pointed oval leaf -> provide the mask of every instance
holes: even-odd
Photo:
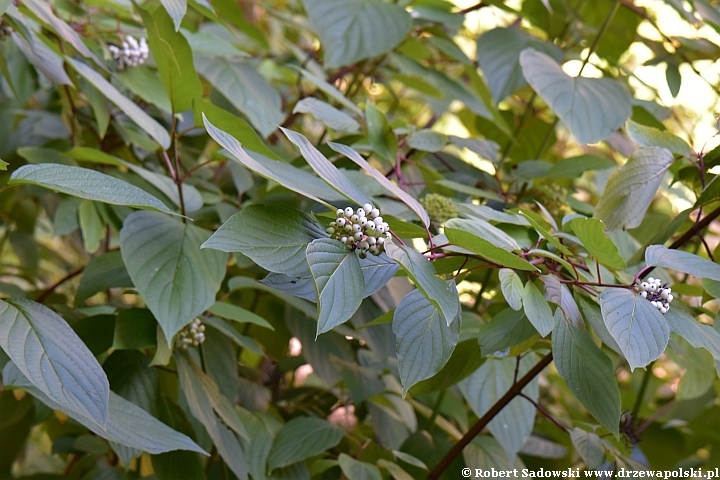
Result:
[[[517,274],[513,270],[504,268],[498,271],[498,273],[501,284],[501,289],[504,297],[512,309],[519,310],[523,307],[523,300],[524,288],[521,280]]]
[[[343,429],[319,418],[309,417],[296,417],[288,422],[277,434],[268,457],[268,466],[270,470],[287,466],[310,457],[323,453],[327,450],[336,446],[340,441],[344,433]]]
[[[112,204],[172,213],[160,200],[141,189],[124,181],[96,171],[79,167],[56,164],[38,164],[36,165],[25,165],[14,171],[7,185],[32,184],[77,197]]]
[[[516,240],[499,228],[480,218],[475,217],[471,219],[452,218],[445,223],[446,228],[451,228],[465,231],[484,239],[496,246],[508,251],[520,250],[520,247]]]
[[[350,64],[388,52],[397,46],[409,32],[412,24],[411,16],[401,7],[376,0],[303,0],[308,16],[323,45],[325,53],[324,64],[326,68],[334,68]]]
[[[400,378],[403,386],[403,395],[414,385],[418,382],[432,377],[445,365],[454,350],[459,338],[459,322],[454,322],[449,325],[442,313],[418,290],[414,290],[405,296],[396,309],[393,318],[392,327],[396,337],[396,353],[398,358]]]
[[[673,249],[669,249],[661,245],[650,245],[645,252],[645,258],[647,265],[668,268],[693,275],[698,278],[707,278],[713,280],[720,281],[720,265],[691,253]]]
[[[620,270],[626,268],[626,262],[620,255],[617,247],[611,238],[605,233],[604,224],[600,220],[589,218],[576,218],[569,223],[571,227],[590,255],[598,260],[601,264],[613,269]]]
[[[454,282],[447,283],[436,275],[433,265],[424,255],[409,247],[388,242],[386,248],[388,256],[396,262],[408,275],[418,288],[441,313],[448,325],[455,320],[460,313],[460,306],[458,294]]]
[[[643,367],[660,356],[664,351],[668,343],[670,330],[665,317],[645,299],[629,290],[621,288],[608,288],[598,297],[603,317],[608,330],[617,343],[632,368]]]
[[[357,254],[340,241],[322,237],[311,242],[306,248],[307,260],[315,283],[319,309],[317,335],[326,332],[348,320],[360,306],[363,297],[357,293],[364,290],[364,280]]]
[[[216,302],[208,308],[209,312],[217,316],[240,323],[251,323],[274,331],[274,328],[267,320],[253,312],[232,304],[224,302]]]
[[[62,411],[101,437],[106,439],[113,443],[154,454],[177,450],[185,450],[192,451],[207,455],[207,453],[187,436],[167,426],[141,408],[111,391],[109,393],[109,410],[107,422],[104,426],[98,425],[93,419],[56,402],[46,395],[26,378],[14,363],[8,363],[3,372],[3,378],[7,385],[11,385],[23,388],[52,409]]]
[[[224,277],[227,255],[218,251],[200,250],[201,243],[210,235],[207,231],[191,225],[184,224],[162,214],[151,212],[135,212],[126,218],[120,234],[120,246],[123,259],[133,283],[162,327],[169,345],[174,335],[194,318],[200,315],[215,302],[215,296]]]
[[[451,243],[471,251],[483,258],[499,265],[515,269],[529,271],[539,271],[536,267],[523,259],[513,254],[502,248],[496,246],[487,240],[467,231],[451,228],[445,228],[445,234]]]
[[[550,306],[543,296],[539,289],[535,285],[532,281],[528,281],[525,285],[523,295],[523,302],[525,314],[530,322],[542,337],[547,336],[552,330],[554,326],[554,317]]]
[[[588,332],[580,330],[567,321],[560,311],[556,311],[555,317],[556,321],[552,337],[553,358],[558,371],[573,393],[594,417],[617,437],[621,412],[620,405],[620,392],[615,376],[613,363],[595,344]]]
[[[653,146],[666,148],[672,153],[685,156],[691,155],[692,150],[688,144],[681,138],[669,132],[650,127],[628,120],[626,124],[626,132],[632,141],[641,147],[646,147]]]
[[[443,367],[436,374],[429,378],[421,381],[408,390],[412,396],[416,396],[426,393],[444,390],[456,384],[469,376],[481,365],[484,360],[481,354],[479,342],[476,339],[472,338],[458,343],[452,354]]]
[[[520,53],[520,62],[523,74],[527,81],[540,96],[561,119],[580,143],[595,143],[608,137],[623,125],[632,112],[630,96],[620,84],[613,80],[605,78],[595,78],[571,77],[567,75],[551,56],[528,47]]]
[[[176,32],[179,30],[181,22],[187,10],[187,0],[161,0],[161,3],[167,12],[167,14],[172,18]]]
[[[385,254],[377,255],[369,255],[364,259],[360,259],[360,264],[363,274],[365,287],[363,295],[363,298],[369,297],[381,289],[395,274],[399,268],[397,264]]]
[[[281,127],[282,132],[300,149],[302,155],[315,172],[329,184],[334,189],[348,199],[360,205],[367,203],[372,203],[370,198],[353,183],[313,146],[304,135]]]
[[[166,129],[137,105],[122,94],[109,82],[101,75],[85,64],[66,56],[65,59],[78,73],[91,83],[107,98],[119,108],[151,137],[164,149],[170,148],[170,136]]]
[[[314,281],[312,276],[294,277],[288,275],[271,272],[259,282],[262,284],[309,301],[315,303],[317,300]]]
[[[341,453],[338,458],[338,463],[344,475],[350,480],[382,480],[383,478],[379,470],[376,466],[369,463],[359,461],[344,453]]]
[[[594,433],[586,431],[576,427],[571,430],[570,435],[573,444],[577,452],[583,460],[589,469],[596,469],[605,461],[606,455],[600,437]]]
[[[428,129],[423,129],[415,132],[411,135],[408,141],[408,146],[411,148],[422,151],[431,152],[437,152],[442,150],[448,143],[448,137],[444,134]]]
[[[69,325],[53,311],[41,304],[22,299],[9,299],[0,303],[0,345],[21,372],[40,391],[54,402],[68,410],[79,412],[102,428],[108,422],[109,383],[102,368],[94,356]]]
[[[491,321],[480,326],[477,333],[478,341],[481,346],[483,357],[519,344],[535,335],[536,331],[528,321],[523,313],[507,308],[495,315]]]
[[[87,299],[99,292],[112,288],[125,287],[132,287],[133,285],[119,251],[112,251],[91,259],[85,269],[76,292],[75,301],[75,305],[78,306]]]
[[[422,222],[426,227],[430,225],[430,221],[427,213],[420,203],[413,197],[396,185],[391,182],[381,173],[373,167],[358,153],[350,147],[345,145],[329,142],[328,146],[337,152],[343,154],[354,162],[364,170],[375,178],[380,184],[391,192],[399,199],[407,205],[411,210],[415,212]]]
[[[612,230],[632,228],[639,226],[662,181],[664,174],[674,161],[673,156],[667,149],[658,147],[646,147],[635,152],[626,163],[611,175],[596,207],[593,217],[602,220],[605,224],[608,230]]]
[[[249,155],[235,138],[211,124],[203,113],[204,124],[210,136],[223,147],[242,165],[267,179],[272,180],[289,189],[318,202],[332,209],[332,206],[325,201],[343,200],[345,198],[331,188],[323,181],[310,173],[283,162],[273,160],[258,154],[254,156]]]
[[[309,243],[316,239],[329,237],[323,228],[311,217],[303,212],[286,206],[268,205],[250,205],[231,217],[201,246],[227,252],[240,252],[268,271],[294,276],[304,276],[310,273],[306,258],[306,250]]]
[[[307,97],[300,100],[293,109],[293,113],[308,113],[324,123],[329,128],[339,132],[350,133],[357,132],[360,128],[358,122],[351,116],[327,103],[312,97]]]
[[[665,315],[670,328],[670,331],[682,337],[695,348],[704,348],[718,361],[720,361],[720,333],[709,325],[703,324],[691,316],[686,312],[678,308],[671,308]]]

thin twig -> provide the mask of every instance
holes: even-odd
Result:
[[[41,303],[59,287],[59,286],[83,272],[86,266],[82,266],[77,269],[72,271],[56,282],[49,287],[34,300],[38,303]]]

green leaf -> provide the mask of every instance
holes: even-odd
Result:
[[[7,385],[13,385],[24,389],[54,410],[59,410],[64,412],[99,436],[110,441],[114,448],[119,444],[153,454],[177,450],[185,450],[197,452],[207,455],[208,454],[187,436],[172,429],[152,416],[136,405],[124,399],[112,391],[109,392],[109,409],[107,421],[104,426],[100,426],[84,414],[66,407],[56,402],[46,395],[26,378],[14,363],[8,363],[3,372],[3,379]]]
[[[157,322],[149,310],[136,308],[127,309],[121,310],[116,317],[112,348],[117,350],[126,349],[140,349],[152,347],[157,344],[157,331],[158,327]]]
[[[668,343],[670,330],[665,317],[645,299],[631,291],[623,288],[608,288],[599,295],[599,301],[604,321],[610,334],[615,340],[633,370],[637,367],[643,367],[659,357],[665,349]]]
[[[360,259],[360,264],[364,279],[364,289],[363,298],[369,297],[378,291],[394,276],[398,269],[398,265],[385,254],[378,255],[370,255],[364,259]]]
[[[502,268],[498,273],[501,284],[501,288],[503,295],[510,306],[515,310],[521,310],[523,303],[524,286],[518,275],[513,270]]]
[[[348,320],[360,306],[363,297],[357,293],[364,290],[363,276],[357,254],[342,243],[337,240],[326,238],[319,238],[311,242],[306,248],[307,262],[315,282],[319,313],[318,318],[317,335],[326,332]]]
[[[281,428],[281,424],[271,414],[256,412],[250,412],[246,410],[239,410],[239,415],[247,431],[252,432],[252,438],[248,440],[240,438],[243,450],[248,460],[248,467],[250,475],[256,480],[267,479],[266,470],[266,466],[267,458],[277,431]]]
[[[413,397],[426,393],[444,390],[456,384],[471,375],[482,363],[484,359],[481,353],[479,344],[477,340],[473,338],[459,342],[453,351],[450,357],[440,371],[439,371],[431,377],[424,380],[420,381],[408,390]]]
[[[561,252],[566,255],[571,256],[574,254],[566,247],[554,236],[538,221],[541,217],[533,212],[531,212],[520,210],[520,214],[525,217],[534,229],[544,238]]]
[[[528,319],[542,337],[546,336],[552,331],[555,322],[552,311],[549,304],[545,299],[540,291],[531,280],[524,285],[523,298],[524,311]]]
[[[504,99],[526,84],[519,60],[520,54],[524,49],[529,47],[547,54],[557,61],[561,61],[564,53],[555,46],[525,33],[517,27],[513,26],[508,28],[496,28],[486,32],[478,38],[477,43],[478,62],[492,94],[496,104]]]
[[[451,135],[447,137],[451,143],[461,148],[466,148],[475,153],[482,158],[490,161],[494,163],[498,162],[499,145],[495,142],[491,140],[484,140],[473,138],[464,138]]]
[[[583,319],[578,307],[570,290],[566,285],[562,284],[556,276],[552,275],[541,275],[541,279],[545,285],[545,299],[559,305],[567,316],[574,324],[578,328],[583,328]]]
[[[585,463],[588,469],[596,469],[605,462],[606,455],[600,437],[594,433],[586,431],[576,427],[571,430],[570,435],[573,444],[578,454]]]
[[[608,137],[623,125],[632,112],[630,96],[620,84],[613,80],[605,78],[597,78],[569,77],[551,56],[528,47],[520,53],[520,62],[523,74],[528,82],[539,95],[560,118],[580,143],[595,143]]]
[[[217,230],[201,247],[230,252],[241,252],[260,266],[267,270],[292,276],[302,276],[309,273],[306,255],[307,246],[315,239],[329,237],[323,228],[309,215],[289,207],[270,205],[250,205],[234,215]]]
[[[100,292],[113,288],[133,287],[133,283],[128,274],[121,255],[120,251],[113,251],[91,259],[85,269],[76,293],[74,303],[76,307],[80,305],[87,299]]]
[[[341,453],[338,458],[338,462],[343,473],[348,480],[382,480],[382,476],[380,470],[374,465],[356,460],[344,453]]]
[[[709,325],[703,324],[681,309],[672,307],[665,315],[670,328],[670,331],[682,337],[695,348],[705,348],[716,360],[720,360],[720,333]]]
[[[483,356],[487,356],[514,346],[520,344],[526,340],[532,338],[536,333],[536,331],[526,318],[523,312],[513,311],[512,309],[506,308],[494,316],[492,320],[488,323],[483,324],[478,330],[477,335],[478,340]]]
[[[417,150],[429,152],[437,152],[442,150],[446,145],[448,141],[448,137],[444,134],[427,129],[423,129],[415,132],[410,136],[407,143],[409,147]]]
[[[386,242],[386,251],[388,256],[396,262],[405,271],[416,286],[439,311],[449,326],[457,318],[461,311],[457,292],[454,281],[449,283],[436,276],[433,265],[424,255],[409,247],[402,245],[396,245],[391,242]]]
[[[586,154],[559,160],[551,168],[544,176],[544,178],[553,179],[574,179],[579,177],[584,173],[588,171],[601,170],[616,167],[616,163],[610,159]]]
[[[70,44],[80,53],[84,56],[93,59],[96,63],[100,63],[83,41],[81,37],[76,30],[54,14],[50,5],[40,0],[27,0],[22,3],[42,21],[51,26],[54,31],[58,34],[59,38]]]
[[[25,56],[29,62],[36,66],[45,76],[56,84],[67,85],[73,84],[64,68],[63,58],[50,48],[36,35],[30,31],[30,43],[17,33],[13,33],[12,37],[15,43]]]
[[[351,116],[327,103],[313,97],[305,97],[295,104],[293,109],[293,113],[308,113],[322,122],[327,127],[338,132],[347,133],[357,132],[360,128],[358,122]]]
[[[186,13],[187,9],[187,0],[160,0],[167,13],[172,19],[174,23],[175,32],[179,30],[181,22]]]
[[[645,252],[645,259],[648,266],[653,266],[669,268],[685,273],[690,274],[698,278],[707,278],[713,280],[720,281],[720,265],[690,253],[673,249],[669,249],[661,245],[650,245]]]
[[[200,56],[196,58],[198,71],[236,108],[247,117],[251,124],[265,137],[271,134],[283,122],[284,116],[282,112],[282,100],[278,91],[270,85],[266,79],[253,66],[244,63],[232,62],[223,59]]]
[[[517,358],[507,358],[501,359],[487,358],[477,371],[460,384],[461,392],[477,416],[481,417],[512,387],[516,374],[519,379],[532,367],[535,360],[535,355],[525,355],[521,360],[519,368],[516,373]],[[515,397],[489,422],[488,428],[498,442],[503,446],[508,458],[513,459],[533,430],[535,415],[535,406],[523,398]],[[536,377],[521,391],[536,402],[539,394],[538,381]]]
[[[223,302],[216,302],[208,308],[209,312],[217,316],[240,323],[251,323],[272,330],[275,328],[266,320],[253,312],[229,303]]]
[[[41,392],[65,410],[78,412],[101,427],[105,426],[108,420],[109,383],[100,365],[90,351],[68,324],[54,312],[41,304],[22,299],[10,299],[0,302],[0,345],[22,374]],[[6,377],[5,382],[10,383]]]
[[[567,321],[561,313],[556,310],[555,319],[555,325],[552,337],[552,348],[554,361],[558,371],[567,384],[570,390],[595,418],[617,437],[619,433],[619,424],[621,412],[620,403],[620,391],[616,380],[614,367],[612,362],[595,344],[588,332],[580,330]]]
[[[390,51],[398,45],[409,33],[412,23],[410,15],[401,7],[376,0],[303,0],[307,14],[314,29],[320,38],[324,49],[324,64],[326,68],[334,68],[352,64],[358,61],[381,55]]]
[[[225,275],[227,255],[216,251],[201,251],[200,246],[210,233],[193,225],[187,225],[161,214],[150,212],[136,212],[126,218],[120,234],[120,246],[124,262],[135,286],[163,329],[169,346],[175,334],[214,303],[216,294]]]
[[[217,385],[202,372],[192,360],[185,355],[176,355],[174,355],[177,362],[180,389],[184,394],[192,414],[205,428],[218,452],[232,472],[241,480],[248,480],[248,468],[243,450],[237,436],[226,425],[227,420],[233,425],[245,431],[239,418],[229,401],[221,395],[217,389]],[[219,416],[220,412],[225,412],[226,416]]]
[[[143,100],[154,105],[168,113],[172,112],[172,105],[167,92],[165,92],[164,86],[159,74],[156,70],[143,65],[139,65],[116,73],[116,78],[131,92],[139,97]]]
[[[412,211],[416,213],[418,217],[426,227],[430,225],[430,221],[427,213],[420,203],[413,197],[388,180],[385,176],[373,167],[354,150],[350,147],[337,143],[329,142],[328,146],[337,152],[343,154],[354,162],[378,181],[378,183],[387,189],[400,200],[408,206]]]
[[[390,125],[385,114],[378,109],[373,103],[366,103],[365,109],[366,123],[370,143],[375,153],[389,164],[395,164],[398,150],[398,143],[394,131]]]
[[[409,474],[397,464],[381,458],[376,461],[378,467],[386,469],[393,479],[394,480],[413,480],[413,477]]]
[[[288,138],[292,142],[300,149],[301,153],[313,170],[333,188],[346,198],[360,205],[367,203],[372,203],[370,198],[355,185],[312,145],[305,136],[299,133],[280,127],[283,132]]]
[[[536,267],[523,259],[501,248],[497,247],[490,242],[472,233],[461,230],[450,228],[445,228],[445,234],[449,241],[453,244],[469,250],[489,261],[502,266],[519,270],[530,271],[539,271]]]
[[[466,219],[452,218],[445,223],[445,227],[464,231],[470,233],[487,241],[496,247],[500,247],[504,250],[511,251],[521,250],[519,245],[515,239],[497,227],[480,218],[475,217],[471,219]]]
[[[82,233],[85,250],[89,253],[93,253],[97,251],[100,246],[100,243],[105,234],[105,225],[93,201],[86,200],[82,200],[78,210],[78,218]]]
[[[362,116],[362,111],[352,102],[343,95],[343,93],[334,86],[323,79],[313,74],[307,70],[298,68],[303,78],[307,80],[317,87],[321,91],[349,110],[353,111],[357,116]]]
[[[123,205],[138,208],[173,213],[160,200],[141,189],[108,175],[92,170],[78,167],[56,164],[41,164],[37,165],[25,165],[16,170],[11,176],[8,185],[15,185],[32,184],[77,197],[117,205]]]
[[[392,327],[396,337],[396,352],[398,360],[400,377],[403,387],[403,396],[414,385],[420,381],[431,378],[442,369],[450,357],[458,341],[459,335],[460,321],[449,323],[437,307],[419,290],[414,290],[405,296],[396,309],[393,318]]]
[[[571,227],[590,255],[598,260],[603,265],[609,268],[617,270],[621,270],[626,268],[626,263],[619,253],[616,245],[606,234],[602,221],[590,218],[576,218],[569,223]]]
[[[279,161],[275,161],[257,154],[253,156],[249,155],[235,138],[214,126],[209,121],[203,114],[204,124],[211,137],[232,154],[233,158],[247,168],[268,179],[276,182],[285,187],[331,208],[333,207],[320,198],[330,201],[344,200],[344,197],[338,194],[323,181],[312,174],[288,164]]]
[[[157,65],[159,73],[171,102],[174,114],[183,112],[192,108],[193,100],[202,96],[202,86],[194,66],[192,51],[185,37],[177,31],[178,19],[175,20],[175,25],[166,11],[160,8],[150,12],[142,8],[138,8],[148,35],[148,44]],[[180,0],[164,0],[177,3]]]
[[[234,343],[242,348],[245,348],[258,355],[263,355],[264,353],[261,347],[250,337],[241,334],[233,327],[223,320],[210,316],[203,319],[204,323],[214,328],[228,338]]]
[[[268,467],[270,471],[279,468],[288,466],[313,456],[321,454],[337,445],[342,438],[344,433],[343,429],[319,418],[311,417],[296,417],[283,426],[276,436],[268,457]]]
[[[635,122],[629,119],[626,124],[626,131],[629,138],[636,144],[641,147],[648,147],[652,146],[666,148],[672,153],[685,156],[691,156],[692,150],[688,144],[679,137],[669,132],[646,126]]]
[[[262,284],[309,301],[315,303],[317,300],[314,281],[311,275],[300,277],[293,277],[288,275],[270,272],[264,279],[260,280]]]
[[[656,147],[646,147],[635,152],[622,167],[612,173],[597,205],[593,217],[602,220],[608,230],[627,229],[639,226],[663,179],[664,174],[673,162],[673,156],[667,149]]]
[[[518,456],[509,457],[506,453],[501,445],[490,435],[479,435],[472,440],[463,451],[463,458],[467,467],[473,469],[478,469],[492,471],[491,468],[506,470],[512,470],[516,468],[524,466]]]
[[[66,61],[82,76],[96,87],[101,93],[118,107],[144,131],[160,145],[164,149],[170,148],[170,137],[166,129],[159,123],[133,102],[123,95],[110,83],[103,77],[94,70],[85,64],[68,57],[66,57]]]

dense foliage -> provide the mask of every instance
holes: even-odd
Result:
[[[720,150],[711,150],[713,138],[694,138],[691,111],[661,104],[700,80],[717,89],[705,69],[720,53],[720,12],[712,2],[609,0],[494,0],[459,6],[447,0],[21,0],[1,0],[0,105],[2,176],[0,195],[0,386],[0,478],[67,479],[364,479],[461,478],[462,468],[630,470],[720,467],[720,350],[718,236]],[[652,85],[634,73],[641,60],[666,76]],[[662,30],[660,13],[693,33],[685,38]]]

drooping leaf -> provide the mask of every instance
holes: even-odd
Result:
[[[63,20],[54,14],[50,5],[40,0],[27,0],[22,4],[35,14],[39,19],[52,27],[61,39],[69,43],[80,53],[84,56],[92,59],[99,63],[97,59],[91,51],[85,44],[80,36],[75,30]]]
[[[626,124],[626,131],[631,140],[641,147],[648,147],[652,146],[665,148],[675,154],[687,156],[691,155],[692,151],[689,145],[679,137],[669,132],[650,127],[628,120]]]
[[[240,252],[249,257],[256,263],[267,270],[292,276],[302,276],[310,273],[306,258],[306,247],[315,239],[328,238],[328,234],[313,218],[304,213],[289,207],[270,205],[250,205],[234,215],[217,230],[207,241],[202,244],[202,248],[208,248],[229,252]]]
[[[593,217],[603,221],[608,230],[612,230],[632,228],[639,226],[662,181],[664,174],[673,162],[673,156],[667,149],[656,147],[646,147],[635,152],[626,163],[611,175],[596,207]]]
[[[472,233],[466,231],[450,228],[445,228],[445,234],[451,243],[471,251],[485,259],[502,266],[515,269],[529,271],[537,271],[537,268],[523,259],[511,253]]]
[[[70,410],[79,413],[101,427],[105,426],[108,420],[109,383],[98,361],[69,325],[53,311],[41,304],[23,299],[9,299],[0,302],[0,345],[22,374],[42,393],[65,410]]]
[[[622,86],[613,80],[605,78],[598,79],[568,76],[552,57],[531,48],[527,48],[520,53],[520,63],[524,77],[537,93],[560,118],[580,143],[595,143],[608,137],[614,131],[621,127],[632,113],[630,96]]]
[[[703,324],[691,316],[680,308],[672,307],[665,315],[671,332],[676,334],[683,338],[695,348],[705,348],[717,361],[720,360],[720,333],[709,325]]]
[[[555,163],[552,167],[544,176],[544,178],[553,179],[557,178],[566,179],[574,179],[580,177],[584,172],[598,170],[602,170],[615,167],[616,163],[612,159],[591,155],[581,155],[563,159]]]
[[[76,293],[74,302],[77,307],[87,299],[96,294],[111,288],[132,287],[133,283],[128,274],[119,251],[114,251],[103,254],[90,260],[85,269]]]
[[[363,273],[365,289],[364,288],[363,298],[371,296],[382,288],[395,274],[399,268],[396,262],[392,261],[385,253],[378,256],[374,255],[369,255],[364,259],[360,259],[360,265]]]
[[[170,135],[164,127],[133,102],[119,92],[116,88],[97,72],[85,64],[66,56],[66,61],[82,76],[91,83],[112,102],[140,127],[164,149],[170,148]]]
[[[233,137],[211,124],[203,114],[204,124],[211,137],[232,154],[234,159],[247,168],[268,179],[272,180],[289,189],[327,206],[332,208],[325,200],[332,201],[345,199],[340,195],[323,181],[310,173],[297,168],[289,164],[258,155],[251,156],[244,150],[239,142]]]
[[[160,200],[141,189],[116,178],[93,170],[72,166],[56,164],[40,164],[38,165],[25,165],[14,171],[7,185],[33,184],[81,198],[117,205],[123,205],[137,208],[154,210],[173,214]]]
[[[375,0],[304,0],[305,9],[312,24],[322,43],[324,50],[324,64],[326,68],[334,68],[350,64],[386,53],[398,45],[410,31],[412,21],[410,16],[402,7]]]
[[[458,341],[460,321],[449,323],[439,309],[419,290],[414,290],[405,296],[396,309],[393,319],[392,327],[396,337],[396,349],[399,365],[399,371],[404,394],[414,385],[420,381],[430,378],[443,368],[450,357]]]
[[[353,183],[312,145],[304,135],[281,127],[282,132],[300,149],[302,155],[317,174],[322,178],[334,189],[348,199],[360,205],[367,203],[371,203],[371,199]]]
[[[489,242],[494,246],[509,251],[513,251],[520,250],[520,246],[515,239],[497,227],[480,218],[464,219],[456,218],[452,218],[445,223],[445,227],[464,231],[468,232]]]
[[[161,0],[161,3],[165,9],[167,13],[172,19],[174,23],[175,31],[179,30],[181,22],[187,10],[187,0]]]
[[[448,139],[446,135],[429,129],[415,131],[408,139],[408,146],[417,150],[429,152],[437,152],[441,150],[446,146]]]
[[[314,281],[311,275],[300,277],[295,277],[283,274],[270,272],[264,279],[260,280],[262,284],[309,301],[315,303],[317,300]]]
[[[277,468],[288,466],[294,463],[322,453],[338,444],[344,433],[343,429],[319,418],[311,417],[296,417],[283,426],[277,434],[268,457],[268,467],[271,471]]]
[[[248,64],[228,61],[224,59],[199,56],[197,60],[197,67],[199,72],[242,113],[246,116],[252,125],[265,137],[269,135],[282,123],[284,116],[281,110],[281,99],[280,95],[255,68]]]
[[[645,258],[647,265],[662,267],[673,269],[681,272],[690,274],[698,278],[706,278],[720,282],[720,265],[690,253],[674,249],[669,249],[661,245],[650,245],[645,252]]]
[[[229,339],[234,343],[242,348],[244,348],[258,355],[263,355],[263,350],[252,338],[241,334],[233,327],[226,322],[218,318],[211,316],[203,318],[204,323],[209,326],[215,329]]]
[[[520,53],[526,48],[532,48],[547,54],[557,61],[562,60],[563,52],[555,46],[525,33],[518,28],[511,27],[507,28],[496,28],[486,32],[477,39],[478,62],[496,103],[500,102],[526,83],[519,60]]]
[[[232,304],[224,302],[216,302],[208,308],[209,312],[217,316],[240,323],[251,323],[274,331],[274,327],[262,317],[253,312]]]
[[[408,275],[413,281],[417,287],[440,312],[449,326],[460,313],[460,306],[457,292],[454,281],[447,283],[435,275],[435,269],[426,257],[410,247],[387,242],[386,249],[388,256],[396,262]]]
[[[643,367],[660,356],[667,346],[670,330],[665,317],[645,299],[633,292],[622,288],[608,288],[598,297],[603,317],[609,332],[615,340],[632,368]]]
[[[592,257],[597,259],[601,264],[613,269],[621,270],[626,267],[626,263],[619,253],[617,247],[610,237],[605,233],[603,224],[600,220],[589,218],[575,218],[570,224],[573,230],[589,253]]]
[[[554,328],[552,338],[553,358],[558,371],[565,381],[572,392],[596,419],[617,437],[621,412],[620,403],[620,392],[615,376],[615,371],[612,361],[597,347],[589,334],[585,331],[579,330],[566,320],[560,312],[556,311]]]
[[[14,32],[12,35],[13,40],[28,60],[34,65],[49,79],[58,84],[67,85],[72,85],[72,82],[63,67],[63,58],[51,49],[33,33],[30,34],[31,42],[29,42],[19,34]]]
[[[516,358],[497,359],[489,358],[482,364],[478,370],[460,384],[461,392],[477,416],[482,417],[512,386],[516,372]],[[488,423],[488,428],[498,442],[504,449],[508,458],[513,459],[533,430],[535,415],[535,408],[532,403],[521,397],[515,397]],[[522,358],[517,374],[519,378],[532,368],[535,359],[535,355],[527,355]],[[521,391],[526,395],[536,401],[539,393],[537,378],[535,378]]]
[[[502,268],[498,273],[501,284],[501,288],[503,295],[510,306],[515,310],[521,310],[523,303],[524,287],[520,278],[513,270]]]
[[[14,385],[26,390],[52,409],[63,411],[99,436],[108,440],[113,444],[118,444],[150,453],[155,454],[176,450],[187,450],[205,454],[207,453],[187,436],[172,429],[149,414],[139,407],[111,391],[109,393],[109,408],[108,419],[104,426],[100,426],[90,418],[79,412],[68,408],[54,401],[43,393],[39,388],[28,380],[14,363],[8,363],[3,372],[3,378],[7,385]]]
[[[326,238],[319,238],[311,242],[306,248],[307,260],[315,283],[319,309],[317,335],[326,332],[348,320],[360,306],[362,296],[357,293],[364,290],[363,276],[357,254],[342,243],[337,240]]]
[[[594,433],[586,431],[576,427],[571,430],[570,435],[574,447],[589,469],[596,469],[604,462],[606,457],[600,437]]]
[[[433,376],[417,383],[412,387],[408,391],[414,396],[429,392],[440,391],[451,387],[469,376],[481,365],[484,360],[481,354],[480,347],[476,339],[470,339],[459,342],[444,366]]]
[[[309,81],[324,93],[349,110],[362,117],[362,112],[358,106],[343,95],[343,93],[334,86],[323,79],[304,69],[298,69],[303,77]]]
[[[193,100],[200,97],[202,93],[202,87],[194,65],[192,51],[185,37],[178,31],[179,21],[184,13],[177,7],[172,19],[164,9],[158,8],[151,12],[139,7],[138,9],[148,33],[148,44],[157,65],[163,84],[171,102],[174,113],[179,113],[192,108]],[[167,2],[178,4],[183,0],[164,0],[163,4]]]
[[[382,476],[379,469],[376,466],[369,463],[359,461],[344,453],[341,453],[338,458],[338,463],[344,475],[350,480],[382,480]]]
[[[299,101],[293,109],[293,113],[308,113],[325,124],[329,128],[338,132],[350,133],[359,131],[360,126],[356,120],[351,116],[327,103],[312,97],[306,97]]]
[[[337,143],[329,142],[328,146],[337,152],[343,154],[354,162],[364,170],[375,178],[380,184],[391,192],[399,199],[407,205],[412,211],[416,213],[418,217],[426,227],[430,225],[430,221],[427,213],[420,203],[412,196],[391,182],[381,173],[373,167],[354,150],[348,146]]]
[[[523,312],[516,311],[506,308],[495,315],[491,321],[481,326],[477,332],[477,336],[483,356],[486,356],[519,344],[535,335],[536,331],[526,318]]]
[[[528,319],[542,337],[547,336],[552,330],[554,326],[554,318],[550,306],[543,296],[539,289],[535,285],[532,281],[528,281],[524,286],[523,297],[523,304],[525,313]]]
[[[136,212],[126,218],[120,234],[120,245],[123,259],[133,283],[162,327],[169,345],[176,333],[214,303],[216,294],[224,277],[227,255],[217,251],[200,251],[201,245],[210,233],[194,225],[184,224],[162,214],[150,212]]]

